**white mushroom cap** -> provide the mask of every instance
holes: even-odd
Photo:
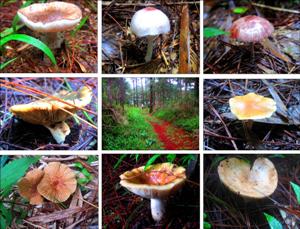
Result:
[[[277,187],[278,179],[278,175],[276,169],[274,165],[269,159],[265,158],[260,158],[256,159],[252,167],[245,161],[241,159],[237,158],[229,158],[221,162],[218,167],[218,172],[221,182],[233,192],[239,195],[250,198],[264,198],[271,195]]]
[[[177,167],[176,165],[169,163],[162,163],[160,164],[152,165],[144,172],[144,166],[126,172],[119,176],[121,179],[120,184],[127,189],[133,193],[142,197],[150,199],[152,198],[159,199],[167,199],[169,195],[175,192],[181,188],[186,178],[185,172],[185,168],[181,167]],[[165,176],[164,179],[171,181],[161,185],[155,184],[149,184],[149,182],[143,182],[148,179],[147,175],[154,171],[159,173],[159,172],[167,174],[169,178]]]
[[[147,7],[145,8],[140,10],[136,12],[132,18],[131,23],[131,31],[139,37],[149,36],[153,36],[166,33],[170,31],[170,23],[168,17],[161,11],[155,8],[151,7]]]
[[[60,2],[56,1],[58,2],[42,3],[33,4],[29,6],[22,9],[18,10],[18,15],[23,23],[32,30],[34,31],[47,33],[52,32],[56,32],[67,31],[73,29],[80,21],[82,17],[82,13],[79,7],[73,4],[64,2]]]

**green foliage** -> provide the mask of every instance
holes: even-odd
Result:
[[[39,40],[33,37],[27,35],[21,34],[13,34],[8,36],[7,36],[0,40],[0,48],[5,44],[10,41],[14,40],[24,42],[28,44],[32,45],[37,48],[44,52],[45,56],[46,54],[55,66],[56,65],[56,61],[54,56],[52,52],[49,48],[49,47]]]
[[[281,229],[283,228],[280,222],[273,216],[266,213],[264,213],[264,215],[270,227],[270,229]]]
[[[4,63],[1,63],[0,66],[0,70],[2,70],[3,69],[11,63],[15,61],[17,58],[18,57],[14,58]]]
[[[78,26],[72,31],[71,31],[70,35],[74,37],[78,31],[83,27],[81,26],[84,26],[89,17],[87,16],[86,16],[82,19],[81,20]]]
[[[194,116],[194,117],[183,119],[178,119],[174,121],[176,122],[173,122],[173,124],[184,129],[184,130],[189,131],[198,130],[199,128],[199,116]]]
[[[233,13],[238,14],[243,14],[248,11],[248,8],[246,7],[237,7],[233,9]]]
[[[114,166],[113,168],[115,169],[119,167],[119,166],[125,158],[126,156],[127,158],[127,154],[122,154],[115,165]]]
[[[204,222],[204,229],[208,229],[212,228],[211,224],[205,221]],[[207,214],[205,212],[204,214],[204,220],[208,219],[207,218]]]
[[[1,167],[0,172],[1,175],[0,180],[0,185],[1,183],[0,190],[1,196],[5,196],[4,197],[8,194],[11,189],[13,185],[15,185],[18,180],[22,177],[23,177],[28,168],[34,163],[38,161],[40,157],[38,156],[34,156],[36,157],[25,157],[18,159],[12,161],[5,165],[5,166]]]
[[[78,168],[80,172],[83,176],[83,177],[78,178],[77,181],[79,185],[83,186],[93,180],[93,177],[91,173],[89,172],[88,171],[80,162],[75,162],[74,164],[76,168]]]
[[[218,28],[212,27],[205,27],[204,30],[204,38],[210,38],[222,35],[229,35],[230,33],[225,31]]]
[[[156,150],[161,148],[156,140],[156,136],[153,131],[152,127],[145,119],[142,113],[142,109],[134,107],[126,107],[126,114],[128,118],[128,125],[117,124],[112,120],[110,120],[108,116],[107,118],[103,117],[103,124],[111,126],[108,128],[103,127],[103,148],[106,150],[129,150],[136,149],[134,150],[156,149]]]
[[[144,171],[148,169],[150,165],[151,166],[156,160],[156,159],[160,157],[162,155],[160,154],[156,154],[152,156],[147,162],[144,168]]]
[[[300,186],[295,183],[291,182],[290,183],[295,193],[298,203],[299,205],[300,203]]]

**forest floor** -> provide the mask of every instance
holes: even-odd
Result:
[[[148,114],[146,118],[146,119],[152,126],[156,134],[158,139],[163,143],[163,146],[165,150],[189,150],[198,149],[199,146],[198,139],[192,136],[191,135],[191,134],[184,130],[180,128],[176,127],[171,123],[167,121],[161,120],[152,116],[151,114]]]

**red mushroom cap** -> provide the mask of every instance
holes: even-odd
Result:
[[[234,22],[230,30],[231,34],[231,38],[233,38],[239,40],[243,42],[259,42],[263,40],[264,38],[268,37],[273,33],[274,29],[273,25],[267,20],[261,17],[253,15],[249,15],[251,16],[246,16],[239,19]]]

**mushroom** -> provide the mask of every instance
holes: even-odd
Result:
[[[252,169],[250,164],[243,160],[238,158],[231,158],[221,161],[218,167],[218,171],[219,177],[222,183],[230,190],[235,193],[244,197],[251,198],[259,199],[264,198],[269,196],[276,190],[278,181],[278,175],[276,169],[274,165],[270,160],[266,158],[260,157],[255,160]]]
[[[58,95],[58,97],[66,102],[76,106],[74,107],[53,99],[42,99],[26,104],[20,104],[10,107],[10,111],[16,116],[29,123],[37,125],[42,125],[49,129],[52,135],[56,142],[60,144],[64,142],[67,135],[70,134],[70,127],[64,122],[72,115],[64,111],[65,110],[69,112],[74,114],[79,108],[83,108],[91,102],[92,96],[92,90],[85,86],[80,88],[78,92],[72,92],[68,94],[64,95]]]
[[[148,41],[147,52],[145,59],[146,63],[150,61],[152,57],[153,47],[153,42],[156,35],[167,33],[170,31],[170,22],[167,16],[161,11],[155,8],[151,7],[147,7],[145,8],[140,10],[135,13],[132,18],[130,27],[131,31],[139,37],[144,37],[146,36]]]
[[[154,220],[158,222],[162,219],[164,214],[166,210],[166,203],[169,196],[173,194],[180,189],[183,185],[186,178],[185,172],[185,168],[169,163],[162,163],[149,166],[145,171],[145,165],[126,172],[120,175],[120,184],[131,192],[144,198],[151,199],[151,213]]]
[[[254,43],[261,43],[266,49],[270,50],[272,54],[281,59],[287,62],[292,62],[289,58],[278,50],[271,42],[271,41],[267,38],[271,36],[274,31],[274,26],[266,19],[258,16],[252,15],[248,15],[237,20],[233,23],[230,30],[231,38],[236,39],[243,42],[252,42],[252,53],[254,57]]]
[[[43,203],[43,198],[37,190],[37,186],[43,177],[44,173],[42,170],[38,169],[32,169],[34,170],[28,172],[25,177],[20,180],[17,185],[18,185],[19,192],[21,196],[29,200],[30,204],[34,205],[38,205]]]
[[[77,185],[75,174],[68,166],[59,162],[51,162],[44,168],[44,176],[40,183],[38,184],[37,189],[42,196],[48,200],[56,203],[65,201],[69,198],[71,194],[75,192]]]
[[[52,49],[60,48],[62,43],[64,39],[64,36],[62,32],[72,30],[80,21],[82,17],[82,13],[80,8],[74,4],[63,2],[57,1],[47,3],[37,3],[21,9],[19,9],[17,13],[23,23],[32,30],[37,32],[44,33],[46,37],[42,40]]]
[[[235,115],[238,119],[243,121],[243,125],[245,130],[247,140],[253,141],[252,140],[250,136],[251,128],[252,130],[253,120],[268,118],[272,116],[272,115],[276,110],[276,103],[273,99],[264,97],[260,95],[258,95],[254,93],[249,93],[243,96],[236,96],[230,99],[229,102],[231,112]]]

